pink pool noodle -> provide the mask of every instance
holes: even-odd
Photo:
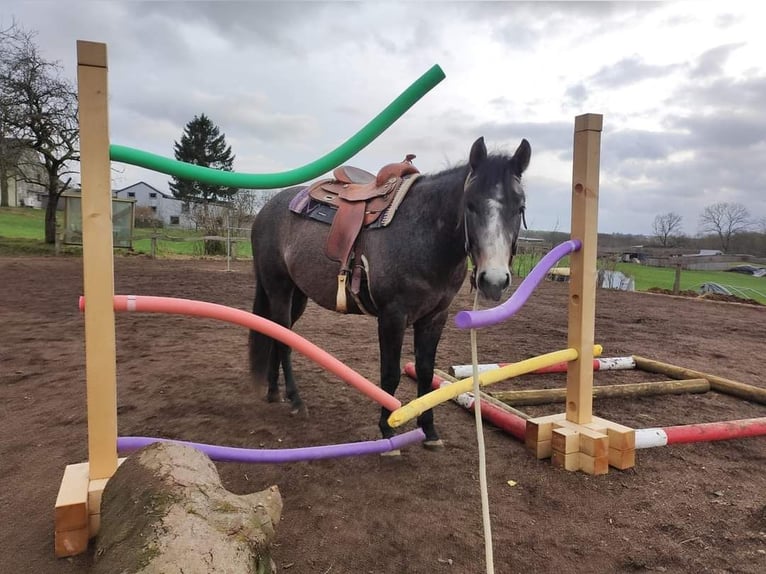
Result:
[[[178,298],[128,295],[114,295],[114,310],[120,312],[131,311],[188,315],[215,319],[239,325],[260,332],[293,348],[343,380],[388,410],[393,411],[401,407],[401,402],[361,375],[328,353],[292,331],[267,319],[248,312],[213,303]],[[82,311],[85,307],[84,297],[80,297],[79,306]]]

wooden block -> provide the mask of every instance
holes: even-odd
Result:
[[[72,556],[83,553],[87,550],[89,537],[88,526],[80,529],[61,531],[56,531],[54,535],[54,548],[56,557],[65,557]]]
[[[109,479],[107,478],[91,480],[90,479],[88,487],[88,511],[90,515],[100,514],[101,502],[103,491]],[[118,468],[126,460],[126,456],[118,459],[117,464]]]
[[[582,429],[580,432],[580,452],[590,456],[599,458],[601,457],[608,458],[609,440],[608,435],[586,429]]]
[[[602,424],[601,422],[597,422],[594,417],[593,422],[582,425],[592,431],[606,435],[608,430],[607,426]]]
[[[100,514],[89,514],[89,538],[94,538],[98,534],[100,527]]]
[[[550,439],[546,441],[535,442],[525,441],[525,445],[527,449],[531,451],[537,459],[543,459],[550,458],[552,453],[552,448]]]
[[[580,448],[580,444],[579,440],[580,434],[579,432],[570,428],[562,427],[553,429],[552,434],[551,446],[553,451],[557,451],[564,454],[579,452]]]
[[[623,470],[635,467],[635,449],[621,450],[610,448],[608,456],[609,465],[618,469]]]
[[[56,501],[54,514],[55,532],[73,531],[83,529],[87,531],[88,523],[88,504],[89,466],[87,462],[66,466]]]
[[[592,456],[581,452],[579,455],[579,462],[580,470],[591,475],[598,475],[607,474],[609,466],[609,459],[608,454],[601,456]]]
[[[553,423],[565,420],[565,414],[557,414],[532,418],[527,420],[525,436],[527,440],[531,440],[534,442],[538,442],[551,440],[551,435],[553,427]]]
[[[566,454],[554,450],[551,457],[551,461],[554,466],[557,466],[569,471],[575,471],[580,470],[581,466],[580,453],[572,453]]]
[[[103,491],[109,479],[97,479],[89,481],[88,490],[88,508],[90,516],[100,514],[101,502]]]
[[[560,422],[562,427],[568,428],[576,431],[580,433],[579,442],[579,448],[581,452],[594,457],[608,457],[609,439],[608,435],[594,430],[585,425],[581,425],[567,421]]]
[[[602,426],[606,428],[606,433],[609,437],[609,447],[619,450],[628,450],[635,449],[635,430],[629,427],[605,420],[594,417],[593,424]]]
[[[610,428],[606,430],[609,437],[609,447],[615,449],[624,451],[635,450],[635,430],[629,428],[625,431]]]

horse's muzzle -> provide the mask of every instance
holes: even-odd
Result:
[[[503,293],[511,285],[511,275],[507,270],[498,268],[492,268],[478,272],[477,280],[477,287],[480,293],[485,297],[494,301],[499,301]]]

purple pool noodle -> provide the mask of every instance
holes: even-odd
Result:
[[[222,446],[167,439],[147,437],[118,437],[117,448],[119,452],[130,452],[156,442],[165,442],[190,446],[203,452],[212,460],[220,462],[261,463],[283,463],[372,454],[378,454],[404,447],[425,440],[425,435],[422,429],[418,428],[388,439],[332,445],[286,449],[252,449]]]
[[[484,310],[472,311],[461,311],[456,316],[454,321],[459,329],[479,328],[494,325],[511,317],[523,306],[533,291],[548,272],[558,261],[567,255],[581,248],[581,240],[569,240],[558,245],[545,255],[519,286],[509,299],[496,307]]]

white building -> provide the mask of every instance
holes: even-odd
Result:
[[[43,198],[48,195],[47,187],[48,177],[38,153],[19,140],[8,138],[0,140],[0,177],[4,174],[7,183],[8,195],[8,206],[13,207],[28,207],[41,208],[43,204]]]
[[[163,192],[144,182],[139,182],[124,188],[113,191],[114,196],[123,199],[135,199],[137,207],[146,207],[152,210],[155,218],[167,227],[178,227],[189,228],[195,226],[189,216],[189,203],[179,200],[168,193]]]

